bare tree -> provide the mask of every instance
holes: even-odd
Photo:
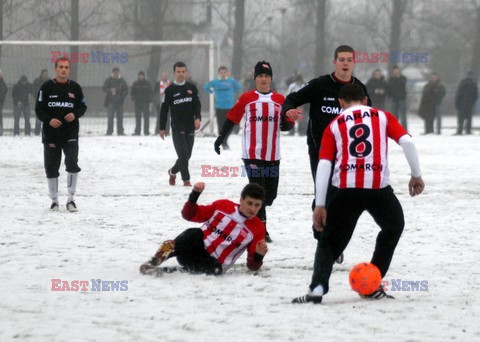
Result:
[[[244,23],[245,17],[245,0],[235,0],[235,25],[233,35],[233,45],[232,68],[232,73],[238,80],[242,75],[243,48]]]
[[[317,74],[323,73],[325,69],[325,53],[324,55],[325,47],[325,32],[326,10],[326,4],[327,0],[318,0],[316,3],[316,7],[315,12],[316,16],[315,29],[315,37],[316,35],[315,44],[315,49],[314,72]]]
[[[389,52],[391,57],[395,51],[400,51],[401,26],[402,22],[402,17],[405,11],[407,0],[393,0],[393,8],[391,16],[391,28],[390,35]],[[388,70],[390,75],[393,68],[393,63],[389,63]]]

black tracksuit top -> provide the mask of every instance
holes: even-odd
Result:
[[[310,153],[318,153],[320,146],[324,130],[337,115],[342,111],[338,99],[338,95],[340,90],[346,83],[339,82],[332,73],[317,78],[310,81],[301,89],[288,95],[285,100],[282,110],[283,114],[284,112],[310,102],[309,120],[307,132],[307,142]],[[366,87],[361,81],[354,77],[352,77],[351,83],[360,85],[368,96]],[[367,105],[371,105],[370,97]]]
[[[42,142],[49,143],[59,140],[66,139],[78,139],[79,125],[78,119],[85,114],[87,107],[85,104],[82,89],[79,84],[71,80],[64,84],[56,82],[55,80],[49,80],[42,85],[38,93],[35,109],[36,114],[39,120],[43,122],[43,127]],[[63,123],[59,128],[53,128],[49,123],[54,117]],[[67,114],[73,112],[76,118],[71,122],[67,122],[64,118]]]
[[[194,119],[201,119],[201,106],[197,89],[193,84],[186,82],[182,85],[172,84],[165,89],[165,93],[164,100],[161,106],[160,115],[160,130],[165,130],[166,128],[167,117],[169,109],[171,110],[171,122],[172,130],[177,132],[182,131],[189,132],[195,130],[194,123]]]

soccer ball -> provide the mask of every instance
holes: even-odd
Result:
[[[374,264],[364,262],[356,265],[351,271],[349,275],[349,280],[352,290],[357,292],[361,295],[369,295],[376,291],[379,287],[381,283],[381,274],[378,268]]]

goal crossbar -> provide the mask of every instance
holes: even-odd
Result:
[[[188,41],[35,41],[5,40],[0,42],[0,46],[4,45],[43,46],[53,45],[74,46],[203,46],[208,47],[209,65],[208,71],[209,79],[214,79],[214,41],[198,41],[194,40]],[[210,135],[213,135],[214,119],[214,97],[211,93],[209,96],[209,131]]]

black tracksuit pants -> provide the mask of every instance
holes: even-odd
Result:
[[[245,170],[250,183],[256,183],[263,187],[265,191],[265,200],[257,215],[266,226],[267,219],[266,212],[266,207],[272,205],[277,196],[277,193],[279,181],[279,169],[280,161],[268,161],[249,159],[243,159],[245,166]]]
[[[175,163],[171,170],[173,174],[180,172],[183,181],[190,181],[190,175],[188,167],[189,160],[191,156],[193,148],[195,135],[194,131],[176,131],[172,130],[172,137],[174,145],[178,158]]]
[[[46,173],[47,178],[55,178],[59,177],[59,170],[61,162],[62,153],[62,149],[65,155],[65,161],[66,171],[72,173],[76,173],[82,171],[78,165],[78,157],[79,147],[77,139],[61,139],[63,140],[58,140],[54,143],[44,143],[44,165]]]
[[[174,253],[170,256],[176,256],[177,260],[187,271],[195,273],[202,273],[218,275],[222,274],[222,265],[206,251],[203,241],[203,231],[199,228],[189,228],[174,239],[175,243]]]
[[[312,290],[318,285],[322,285],[325,295],[329,289],[329,280],[334,262],[342,253],[350,241],[359,217],[365,210],[369,212],[381,229],[377,236],[375,248],[371,262],[379,268],[382,278],[386,275],[396,247],[404,227],[404,218],[402,208],[391,187],[388,186],[382,189],[342,189],[334,188],[327,205],[327,220],[325,229],[318,240],[315,257],[314,268],[310,289]]]

